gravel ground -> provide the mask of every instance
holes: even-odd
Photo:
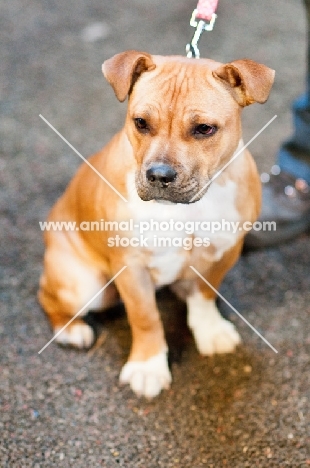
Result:
[[[221,292],[278,350],[277,355],[235,315],[231,316],[245,341],[234,355],[200,358],[185,323],[185,307],[166,291],[160,293],[158,299],[166,326],[173,380],[172,387],[151,402],[136,398],[128,388],[118,386],[118,375],[130,347],[130,333],[123,309],[96,316],[96,328],[107,335],[103,344],[91,353],[60,348],[53,343],[39,356],[38,351],[51,337],[49,325],[36,300],[38,281],[42,266],[43,243],[38,221],[43,219],[82,161],[39,117],[41,113],[85,156],[97,151],[122,124],[126,106],[118,103],[101,73],[101,62],[115,53],[131,48],[162,54],[184,54],[184,46],[193,33],[187,22],[195,3],[187,0],[153,1],[61,0],[2,0],[0,24],[1,46],[1,86],[0,209],[1,216],[0,287],[1,308],[0,405],[0,466],[12,468],[30,467],[185,468],[310,467],[309,393],[310,383],[310,258],[309,237],[305,236],[279,248],[245,255],[228,275]],[[244,0],[221,0],[214,33],[205,33],[201,41],[201,54],[222,61],[245,57],[260,61],[276,69],[277,77],[270,100],[263,106],[256,105],[244,111],[245,142],[250,138],[274,115],[279,116],[250,147],[261,170],[269,169],[280,141],[291,132],[289,105],[302,90],[305,67],[305,21],[301,3],[297,0],[248,2]]]

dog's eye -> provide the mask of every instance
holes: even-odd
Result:
[[[195,136],[200,136],[198,135],[205,136],[210,136],[216,133],[217,129],[218,128],[214,125],[202,124],[196,125],[193,132]]]
[[[144,132],[149,130],[149,128],[146,120],[142,118],[135,118],[133,119],[136,127],[139,131],[144,131]]]

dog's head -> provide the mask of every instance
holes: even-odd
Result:
[[[164,200],[176,203],[187,203],[198,200],[206,191],[201,189],[208,183],[218,170],[228,162],[238,145],[241,135],[240,111],[243,107],[255,102],[263,103],[267,100],[274,76],[274,71],[265,66],[249,60],[238,60],[224,65],[211,60],[153,56],[143,52],[127,51],[111,58],[103,63],[103,73],[113,88],[118,99],[123,102],[129,95],[128,113],[125,127],[137,161],[136,188],[141,200]]]

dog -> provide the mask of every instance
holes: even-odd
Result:
[[[274,78],[274,71],[264,65],[245,59],[223,64],[207,59],[196,60],[177,56],[162,57],[132,50],[118,54],[103,63],[103,73],[120,102],[128,98],[128,109],[124,127],[103,149],[88,160],[91,167],[84,163],[79,169],[64,193],[51,210],[48,220],[77,222],[77,226],[97,220],[113,222],[111,230],[51,230],[45,232],[44,270],[40,280],[39,300],[51,323],[58,342],[82,348],[90,347],[95,339],[93,330],[81,317],[87,313],[85,306],[106,284],[105,290],[89,304],[89,308],[107,309],[121,299],[125,306],[132,333],[132,345],[128,361],[121,370],[120,381],[129,384],[137,395],[152,398],[171,385],[171,376],[167,359],[167,345],[155,297],[156,289],[169,284],[187,302],[188,322],[199,352],[203,355],[233,352],[241,340],[233,324],[222,317],[215,304],[216,294],[225,275],[238,259],[246,232],[243,228],[205,233],[202,222],[226,220],[239,223],[254,222],[260,212],[261,194],[260,180],[254,160],[243,147],[240,115],[243,107],[256,102],[263,103],[267,100]],[[158,223],[165,220],[164,232],[152,231],[138,244],[141,223]],[[178,242],[158,246],[159,234]],[[190,234],[179,230],[181,221],[195,227]],[[83,312],[59,334],[59,331],[84,307]],[[190,238],[191,245],[185,243]]]

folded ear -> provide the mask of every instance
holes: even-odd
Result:
[[[212,72],[214,77],[221,80],[226,86],[228,86],[237,102],[242,106],[246,106],[255,102],[262,103],[266,102],[272,85],[274,80],[275,71],[266,66],[247,59],[237,60],[221,66]]]
[[[125,100],[127,96],[131,91],[134,84],[143,72],[153,70],[155,65],[150,54],[132,50],[130,50],[125,52],[118,54],[107,60],[103,63],[102,68],[103,73],[108,82],[111,84],[117,97],[121,102]]]

